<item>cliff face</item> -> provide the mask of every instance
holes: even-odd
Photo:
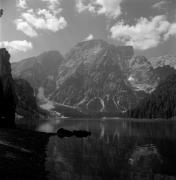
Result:
[[[17,100],[14,87],[14,84],[11,73],[11,68],[9,60],[10,58],[10,54],[3,48],[4,49],[0,49],[0,127],[14,127],[15,125],[15,112],[16,104]]]
[[[129,62],[128,73],[128,81],[133,89],[133,90],[138,91],[144,91],[148,94],[149,94],[155,90],[161,82],[165,81],[167,78],[169,76],[174,73],[176,73],[176,71],[172,65],[168,62],[169,65],[164,64],[160,66],[154,66],[151,61],[147,59],[143,56],[135,56],[137,57],[133,57]]]
[[[164,55],[166,56],[154,57],[149,59],[149,60],[154,68],[162,67],[167,66],[169,66],[175,69],[176,69],[176,55]]]
[[[134,90],[139,91],[144,91],[148,93],[149,93],[155,89],[157,87],[159,79],[159,74],[155,73],[154,69],[153,68],[151,63],[143,56],[137,56],[132,58],[131,58],[129,62],[128,76],[128,81]]]
[[[128,117],[139,118],[171,118],[176,116],[176,72],[172,72],[174,73],[166,77],[166,79],[161,82],[154,91],[140,102],[139,105],[127,113]]]
[[[16,109],[16,113],[22,116],[27,119],[31,118],[30,119],[31,121],[32,117],[38,114],[38,108],[36,100],[36,97],[34,95],[34,91],[30,84],[25,80],[21,79],[16,79],[14,80],[16,95],[17,93],[18,103]]]
[[[32,110],[35,110],[34,105],[29,99],[36,101],[34,96],[38,96],[39,99],[45,99],[46,96],[51,98],[52,100],[64,105],[74,106],[74,109],[94,115],[99,112],[102,115],[112,115],[127,111],[137,106],[140,101],[155,90],[161,82],[165,81],[167,77],[175,72],[174,66],[175,62],[173,57],[171,61],[171,56],[165,56],[164,60],[160,58],[157,60],[148,60],[143,56],[134,56],[133,47],[129,46],[117,46],[109,44],[102,40],[92,40],[77,43],[64,58],[58,51],[48,51],[36,57],[34,57],[12,64],[13,77],[22,79],[16,83],[16,90],[18,95],[18,99],[24,98],[27,104],[19,103],[17,109],[28,109],[28,103],[32,106]],[[28,83],[21,80],[23,79],[28,81],[34,89],[34,92]]]
[[[34,89],[36,96],[38,93],[40,97],[49,95],[55,90],[56,86],[56,82],[57,72],[58,68],[64,59],[62,55],[57,51],[50,51],[42,53],[38,56],[26,59],[19,62],[13,63],[12,64],[12,73],[14,78],[17,78],[24,79],[29,82]]]
[[[104,41],[100,40],[92,40],[90,41],[82,42],[78,44],[66,55],[66,59],[64,63],[60,66],[58,70],[57,85],[57,89],[53,95],[52,99],[60,103],[68,105],[72,105],[76,106],[83,111],[94,112],[121,112],[125,111],[135,105],[139,101],[140,97],[138,92],[132,90],[129,83],[127,79],[128,71],[128,67],[129,61],[133,55],[133,47],[127,46],[118,47],[109,44]]]
[[[58,68],[57,85],[57,89],[52,96],[52,100],[56,101],[62,104],[74,106],[78,109],[84,112],[90,112],[95,113],[99,112],[106,113],[106,112],[113,113],[125,112],[133,108],[144,98],[155,90],[161,82],[165,81],[168,76],[176,72],[173,65],[170,60],[164,60],[165,64],[155,65],[151,60],[147,60],[144,56],[134,56],[133,48],[129,46],[117,46],[111,45],[102,40],[92,40],[90,41],[86,41],[79,43],[66,55],[65,60]]]

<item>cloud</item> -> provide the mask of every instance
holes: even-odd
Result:
[[[20,51],[25,52],[33,48],[32,43],[25,40],[19,41],[21,40],[16,40],[14,41],[6,41],[0,42],[0,48],[7,48],[10,53],[14,54],[20,52]]]
[[[176,23],[172,23],[174,24],[171,24],[169,29],[167,33],[164,35],[164,39],[166,40],[171,36],[175,36],[176,38]]]
[[[42,0],[42,1],[47,3],[47,7],[43,9],[31,9],[27,8],[25,11],[22,9],[20,14],[19,18],[18,18],[14,20],[16,27],[17,30],[21,31],[25,34],[31,37],[36,37],[38,34],[37,30],[48,30],[54,32],[56,32],[63,29],[67,27],[67,22],[64,17],[59,14],[62,12],[62,8],[60,8],[60,4],[62,0]],[[17,2],[21,2],[25,2],[27,1],[21,0]],[[17,3],[17,7],[18,6],[20,5]]]
[[[26,12],[21,14],[21,17],[32,26],[37,29],[48,30],[55,32],[59,31],[59,30],[63,29],[67,26],[67,22],[63,16],[62,18],[62,16],[58,18],[48,11],[49,10],[43,9],[39,9],[36,14],[32,9],[31,9]]]
[[[16,7],[20,9],[27,9],[27,4],[26,0],[16,0]]]
[[[130,25],[124,23],[123,21],[116,24],[110,29],[111,37],[111,38],[122,42],[126,45],[130,45],[137,49],[145,50],[154,47],[158,46],[161,42],[168,40],[169,37],[174,36],[176,35],[176,24],[168,22],[165,15],[159,15],[161,16],[156,16],[152,18],[148,19],[143,17],[139,19],[138,20],[135,25],[130,26]]]
[[[17,19],[16,21],[15,19],[16,29],[21,31],[25,34],[31,37],[36,37],[38,35],[36,31],[30,26],[32,25],[30,25],[25,21],[21,19]]]
[[[0,18],[3,14],[3,9],[0,9]]]
[[[79,13],[86,11],[88,11],[94,14],[100,15],[104,15],[110,18],[116,18],[120,16],[122,12],[121,10],[121,6],[120,6],[123,0],[76,0],[76,8]]]
[[[85,39],[85,41],[88,41],[94,39],[94,36],[91,34],[89,34]]]
[[[159,1],[152,5],[152,8],[156,9],[160,9],[159,10],[163,8],[163,6],[164,6],[168,3],[166,1],[162,0],[160,1]]]
[[[58,14],[58,13],[62,12],[62,10],[64,9],[60,8],[61,2],[63,0],[42,0],[43,2],[47,2],[48,5],[48,9],[52,11],[54,14]]]

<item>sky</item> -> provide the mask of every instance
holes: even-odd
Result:
[[[145,55],[147,58],[161,56],[167,54],[176,54],[176,0],[0,0],[0,8],[4,9],[3,14],[0,19],[0,47],[4,47],[8,49],[11,55],[11,62],[18,61],[32,56],[36,56],[45,51],[52,50],[57,50],[64,55],[75,45],[79,42],[84,41],[88,41],[94,39],[102,39],[111,44],[120,45],[129,45],[133,46],[136,55]]]

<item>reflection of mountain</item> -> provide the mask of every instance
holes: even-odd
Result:
[[[162,158],[159,153],[156,146],[151,144],[147,144],[145,145],[136,147],[131,155],[130,160],[129,158],[129,163],[131,166],[131,178],[134,179],[153,179],[154,176],[155,178],[155,174],[159,173],[161,169],[162,163]]]
[[[139,168],[143,171],[147,171],[144,169],[147,168],[149,170],[155,168],[159,168],[162,162],[160,155],[155,145],[149,144],[147,144],[143,146],[137,146],[134,150],[132,154],[129,162],[132,167],[135,168]]]
[[[48,159],[46,163],[49,176],[55,179],[67,180],[72,179],[99,179],[103,180],[109,179],[132,180],[137,180],[137,178],[134,174],[138,176],[142,175],[140,180],[145,180],[143,179],[151,180],[151,175],[154,177],[159,177],[166,178],[169,176],[176,176],[173,165],[176,159],[175,150],[176,152],[175,139],[175,127],[173,123],[164,125],[163,123],[136,123],[124,121],[108,120],[103,122],[97,121],[92,122],[88,121],[77,121],[71,120],[69,121],[61,122],[61,126],[67,129],[87,129],[92,132],[91,137],[82,139],[73,137],[71,138],[65,138],[61,139],[55,136],[50,139],[47,150],[47,155]],[[130,157],[135,161],[134,166],[130,166],[129,162]],[[171,155],[166,151],[171,148]]]

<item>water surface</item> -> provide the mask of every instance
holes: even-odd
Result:
[[[37,129],[41,131],[52,132],[56,132],[60,127],[71,130],[77,130],[79,129],[91,131],[91,136],[84,138],[78,138],[74,137],[66,138],[60,138],[57,136],[51,136],[47,145],[46,151],[47,157],[45,163],[46,170],[48,173],[47,178],[52,180],[59,179],[67,180],[72,179],[87,180],[91,179],[100,180],[108,179],[113,180],[117,179],[120,180],[156,180],[176,180],[176,122],[172,121],[135,121],[120,119],[107,119],[103,120],[83,119],[78,120],[74,119],[61,119],[56,121],[42,123]]]

